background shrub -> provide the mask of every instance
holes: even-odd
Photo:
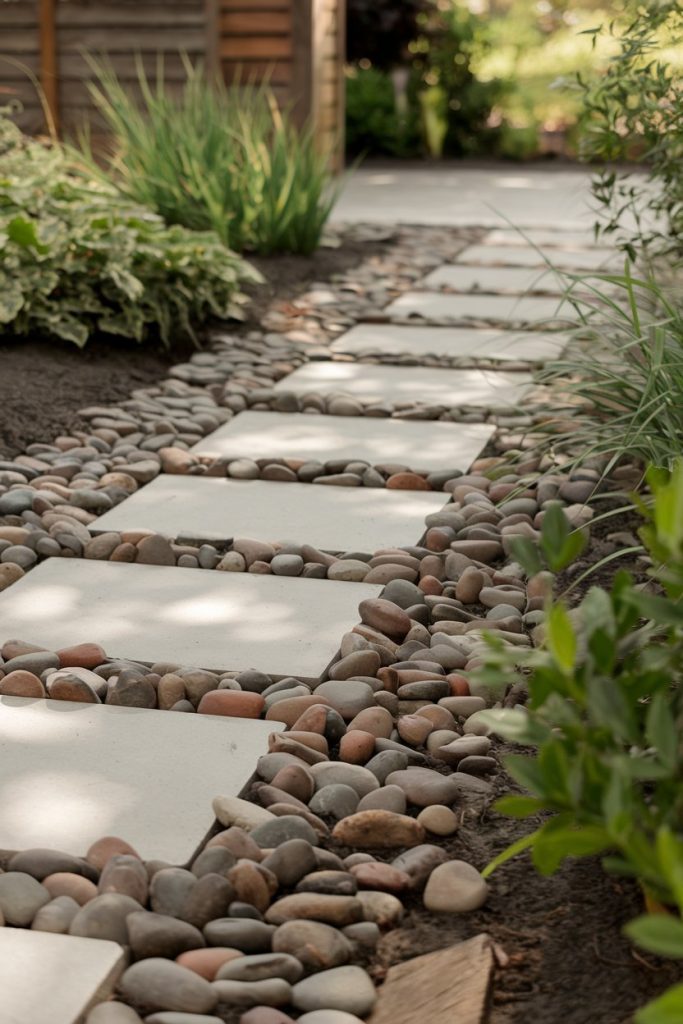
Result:
[[[140,99],[121,83],[107,64],[91,61],[96,80],[90,85],[92,96],[105,121],[110,139],[104,158],[105,174],[130,198],[150,206],[169,223],[214,232],[235,251],[312,253],[317,247],[336,195],[330,187],[329,154],[321,152],[312,130],[299,130],[286,112],[280,112],[269,87],[244,84],[228,87],[220,80],[208,82],[200,67],[186,66],[187,77],[180,95],[172,96],[164,86],[162,68],[152,83],[139,65]],[[86,140],[81,140],[82,149],[96,170]]]
[[[157,337],[166,345],[187,335],[196,341],[195,325],[211,317],[240,317],[243,297],[238,290],[239,280],[256,280],[259,276],[211,232],[193,232],[180,227],[167,227],[158,215],[122,196],[111,184],[92,180],[72,164],[60,145],[48,145],[23,137],[14,124],[0,113],[0,330],[11,335],[39,334],[56,336],[83,346],[97,331],[141,341]]]

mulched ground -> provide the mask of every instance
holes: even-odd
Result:
[[[68,343],[50,340],[4,338],[0,334],[0,459],[17,455],[33,442],[51,442],[55,436],[78,429],[88,429],[88,424],[77,416],[77,410],[88,405],[114,404],[129,397],[130,390],[155,384],[164,377],[170,366],[185,359],[194,350],[188,344],[175,347],[170,353],[151,345],[142,346],[122,340],[95,339],[83,351]],[[234,324],[240,332],[257,327],[260,319],[273,301],[292,299],[314,282],[328,280],[334,275],[354,266],[382,248],[382,242],[347,240],[337,248],[321,248],[313,257],[283,256],[251,259],[266,279],[265,284],[248,288],[251,298],[244,324]]]

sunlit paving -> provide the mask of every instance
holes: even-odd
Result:
[[[500,330],[480,328],[444,327],[392,324],[369,324],[358,324],[331,345],[332,352],[354,355],[376,354],[388,359],[392,356],[412,356],[416,358],[433,356],[455,359],[485,359],[515,361],[542,362],[556,358],[567,344],[566,336],[553,332]]]
[[[473,320],[507,322],[532,326],[546,327],[549,322],[569,322],[572,310],[567,299],[536,296],[477,295],[473,294],[453,295],[436,292],[410,291],[400,296],[385,309],[391,319],[402,320],[412,317],[435,323]]]

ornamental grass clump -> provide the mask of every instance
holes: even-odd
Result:
[[[652,508],[640,505],[647,519],[640,536],[651,560],[651,584],[643,586],[625,572],[618,572],[609,590],[593,587],[573,610],[550,598],[545,609],[544,644],[536,650],[511,656],[491,638],[491,656],[482,678],[502,689],[522,679],[529,693],[527,707],[483,712],[480,717],[496,734],[531,749],[504,759],[507,770],[529,794],[504,796],[495,806],[499,812],[519,819],[544,814],[535,830],[499,855],[484,872],[488,875],[511,857],[530,849],[534,865],[542,874],[552,874],[567,856],[602,855],[606,871],[638,880],[643,896],[643,914],[626,926],[625,932],[642,950],[683,961],[683,458],[670,471],[649,471],[648,479],[654,498]],[[543,521],[541,550],[529,551],[531,541],[520,539],[513,552],[529,573],[537,572],[544,551],[555,553],[555,572],[573,556],[568,526],[562,533],[564,556],[557,562],[557,511]],[[683,1019],[683,983],[676,985],[636,1014],[636,1024],[672,1024]]]
[[[312,128],[298,129],[288,111],[280,111],[269,86],[244,83],[229,87],[221,80],[209,81],[200,69],[186,62],[186,79],[180,92],[171,93],[164,79],[163,66],[160,62],[155,80],[150,80],[139,63],[137,94],[121,82],[106,63],[90,60],[95,79],[88,86],[106,125],[110,141],[104,156],[105,173],[128,197],[151,207],[168,222],[199,230],[214,230],[231,249],[265,254],[287,252],[310,255],[318,246],[335,198],[329,167],[329,154],[322,150]],[[85,137],[80,147],[95,168]]]
[[[159,339],[165,347],[182,338],[198,341],[197,329],[209,318],[240,318],[245,297],[239,291],[240,280],[259,280],[257,273],[223,244],[215,233],[190,231],[178,226],[169,227],[152,211],[122,195],[111,183],[92,178],[74,163],[61,145],[27,139],[0,110],[0,332],[13,336],[32,335],[55,336],[82,346],[97,334],[116,335],[142,342]]]

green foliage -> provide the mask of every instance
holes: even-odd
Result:
[[[269,87],[244,84],[227,87],[222,80],[208,82],[200,68],[186,64],[186,80],[179,94],[172,94],[164,83],[162,64],[154,81],[149,81],[140,63],[138,71],[139,99],[105,63],[90,61],[96,80],[89,87],[112,138],[104,170],[126,196],[151,207],[168,222],[194,229],[215,231],[224,243],[236,251],[312,253],[317,247],[336,196],[330,187],[329,154],[321,151],[311,129],[298,130],[288,112],[281,112]],[[87,141],[81,140],[84,151],[89,156]]]
[[[594,184],[594,193],[603,209],[603,231],[627,242],[635,232],[641,243],[661,248],[662,243],[683,251],[683,61],[680,56],[683,43],[683,8],[678,0],[625,0],[620,15],[588,33],[594,41],[607,38],[616,51],[599,78],[579,76],[578,85],[584,104],[582,152],[587,159],[598,161],[636,160],[648,168],[648,178],[639,182],[611,171],[599,175]],[[653,224],[653,216],[661,218],[659,224]]]
[[[660,284],[651,273],[644,271],[636,276],[627,262],[623,273],[599,275],[593,278],[574,276],[570,296],[580,321],[579,335],[593,337],[595,344],[573,345],[573,355],[553,364],[543,377],[547,383],[559,381],[562,388],[571,391],[580,402],[580,415],[576,416],[570,432],[551,436],[555,448],[578,452],[582,458],[598,454],[609,456],[614,462],[625,455],[658,466],[670,468],[683,448],[683,309],[677,300],[673,285]],[[549,422],[544,428],[552,433],[556,427]],[[575,285],[579,285],[587,297],[583,298]]]
[[[643,948],[659,955],[683,958],[683,645],[683,458],[676,461],[671,473],[651,471],[648,476],[655,503],[640,534],[653,559],[654,591],[637,586],[627,573],[618,573],[609,592],[593,587],[571,613],[560,602],[547,605],[545,647],[511,659],[496,645],[489,666],[513,678],[522,671],[528,674],[529,700],[527,708],[488,712],[485,717],[498,735],[537,749],[534,756],[512,755],[506,761],[507,770],[532,795],[505,798],[496,805],[501,812],[524,818],[545,810],[553,813],[534,832],[501,854],[487,867],[487,874],[523,849],[530,849],[535,867],[545,875],[554,872],[565,857],[603,854],[606,870],[639,879],[651,911],[627,925],[627,934]],[[683,989],[680,985],[641,1011],[636,1019],[642,1024],[661,1024],[678,1019]]]
[[[346,147],[349,155],[356,156],[368,153],[398,157],[407,157],[419,154],[422,146],[421,142],[419,113],[412,104],[403,115],[399,112],[391,76],[374,67],[355,67],[348,70],[346,81]]]
[[[60,145],[46,145],[23,137],[14,124],[0,113],[0,330],[12,335],[39,334],[56,336],[82,346],[98,331],[140,340],[157,334],[166,346],[179,336],[196,338],[193,325],[213,315],[223,317],[239,316],[242,297],[237,290],[240,279],[256,279],[255,272],[221,244],[216,234],[191,232],[179,227],[166,227],[159,216],[121,196],[114,187],[101,181],[94,183],[71,164]]]

